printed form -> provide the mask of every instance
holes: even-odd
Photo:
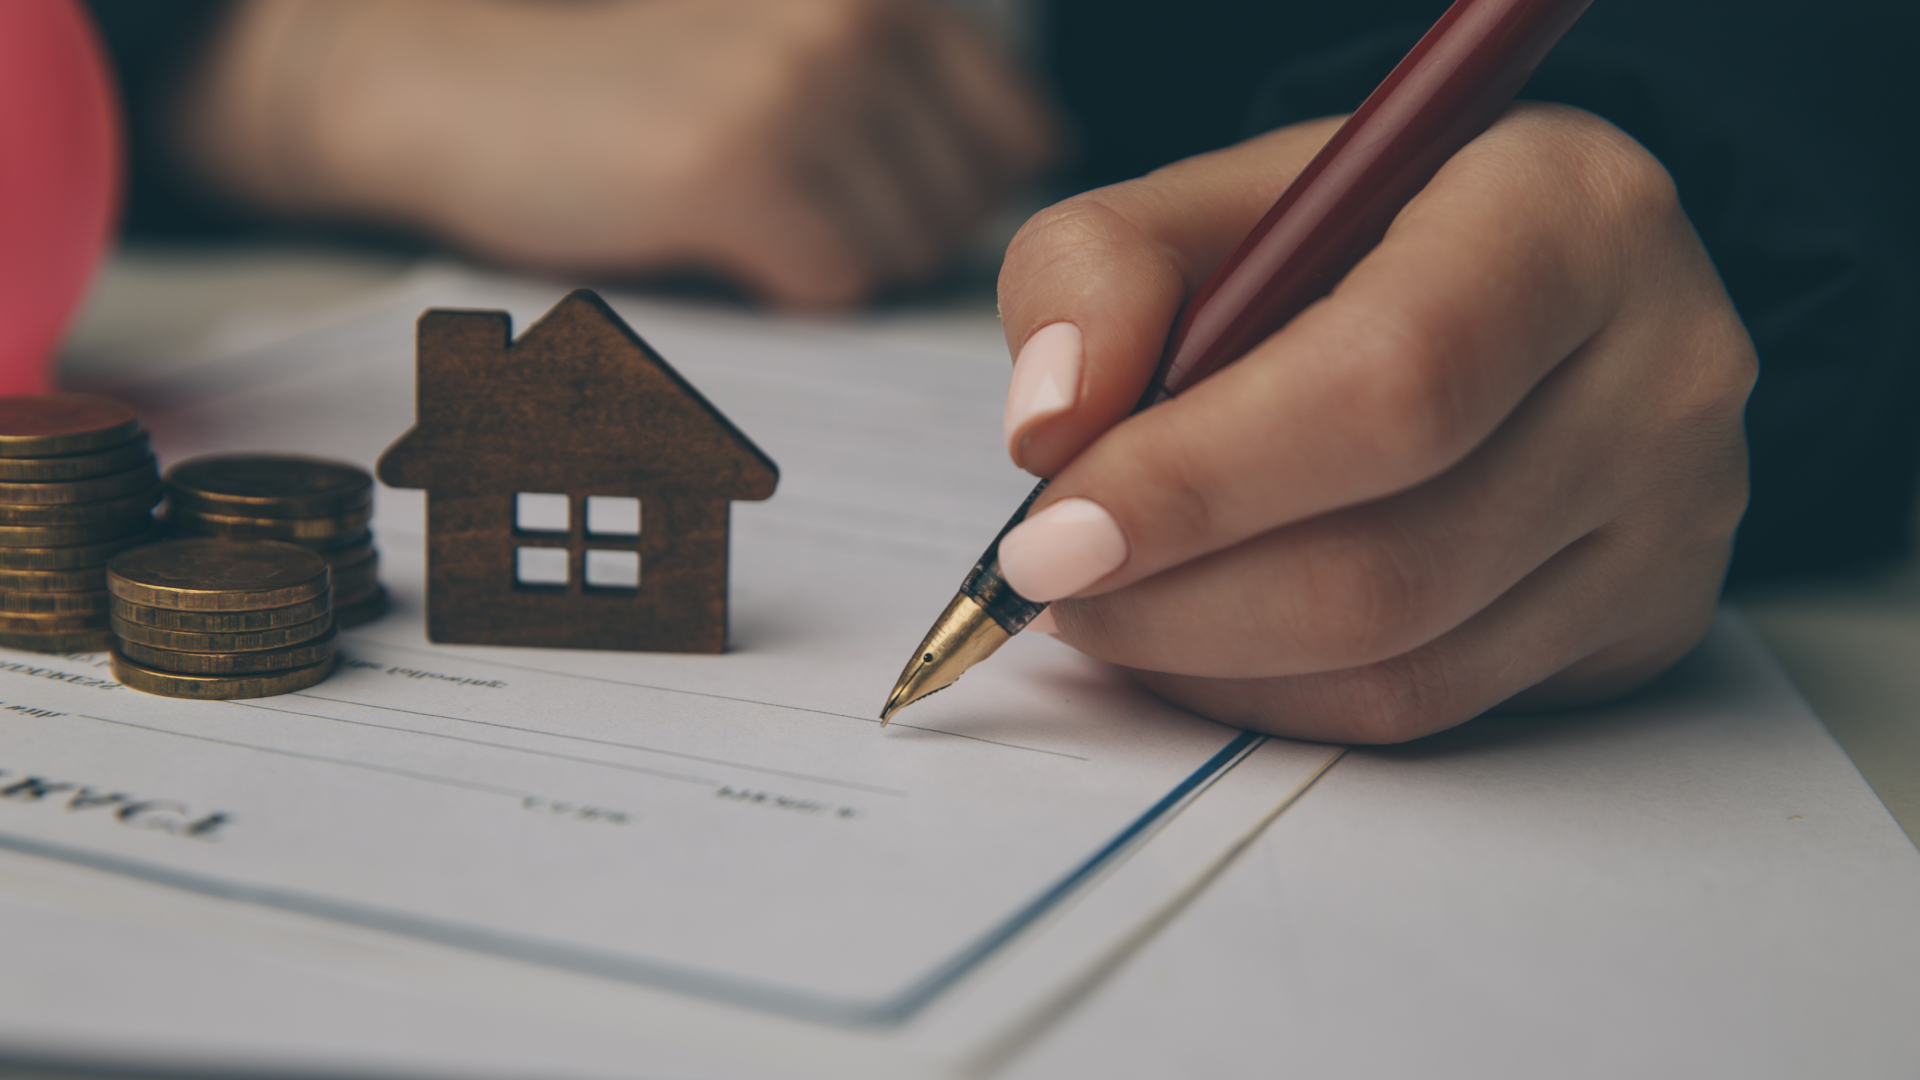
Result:
[[[341,636],[342,668],[314,689],[253,701],[197,702],[151,697],[114,684],[102,656],[0,653],[0,847],[13,853],[0,873],[50,861],[212,903],[243,906],[500,962],[640,988],[735,1014],[883,1038],[947,1010],[974,1011],[954,1045],[999,1037],[1069,990],[1175,907],[1339,756],[1336,748],[1264,740],[1182,713],[1052,639],[1031,634],[882,730],[876,712],[902,661],[1031,480],[1007,463],[997,433],[1007,362],[1000,342],[961,338],[944,350],[827,323],[775,322],[648,302],[614,301],[630,324],[781,466],[781,487],[770,501],[733,507],[730,649],[719,657],[431,645],[424,636],[423,495],[381,488],[373,524],[393,613]],[[413,420],[412,319],[427,305],[510,309],[519,334],[562,292],[501,282],[426,279],[358,318],[266,345],[201,358],[110,387],[141,407],[165,466],[201,453],[274,450],[371,463]]]

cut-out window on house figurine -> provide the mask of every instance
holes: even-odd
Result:
[[[523,547],[515,548],[514,579],[519,585],[545,588],[566,587],[571,577],[569,551],[562,547]]]
[[[638,551],[595,549],[585,551],[584,576],[586,585],[593,588],[637,590],[641,583],[641,569],[640,556]]]
[[[417,424],[380,458],[379,477],[391,486],[426,488],[428,513],[428,634],[439,642],[716,653],[725,647],[729,502],[769,498],[777,485],[778,468],[589,290],[566,297],[515,341],[505,312],[429,310],[419,319]]]
[[[570,500],[565,494],[520,492],[515,495],[514,510],[514,526],[516,530],[528,533],[567,533],[570,529]]]
[[[586,532],[594,537],[637,537],[641,531],[641,501],[636,498],[613,496],[589,496],[586,500]]]

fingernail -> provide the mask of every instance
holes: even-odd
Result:
[[[1009,454],[1018,464],[1021,435],[1031,423],[1071,409],[1078,399],[1083,353],[1082,333],[1076,324],[1062,321],[1047,325],[1030,336],[1016,358],[1008,392],[1004,422]]]
[[[1117,569],[1127,560],[1128,542],[1112,515],[1090,499],[1075,497],[1062,500],[1027,518],[999,541],[999,563],[1005,579],[1022,596],[1033,601],[1050,601],[1075,594]]]
[[[1035,632],[1055,636],[1059,635],[1059,629],[1051,608],[1043,609],[1043,610],[1030,621],[1024,629],[1028,632]]]

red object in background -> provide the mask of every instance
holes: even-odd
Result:
[[[121,183],[120,121],[110,73],[98,36],[78,0],[0,0],[0,394],[41,392],[52,388],[52,357],[113,234]]]

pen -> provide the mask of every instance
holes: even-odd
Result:
[[[1489,127],[1592,0],[1456,0],[1319,152],[1254,228],[1185,305],[1137,411],[1162,402],[1239,358],[1327,292],[1382,238],[1394,217],[1458,150]],[[882,710],[883,725],[903,707],[949,685],[1020,631],[1047,605],[1021,597],[1004,580],[997,561],[1000,538],[1021,521],[1048,483],[1043,479],[997,535],[907,664]]]

